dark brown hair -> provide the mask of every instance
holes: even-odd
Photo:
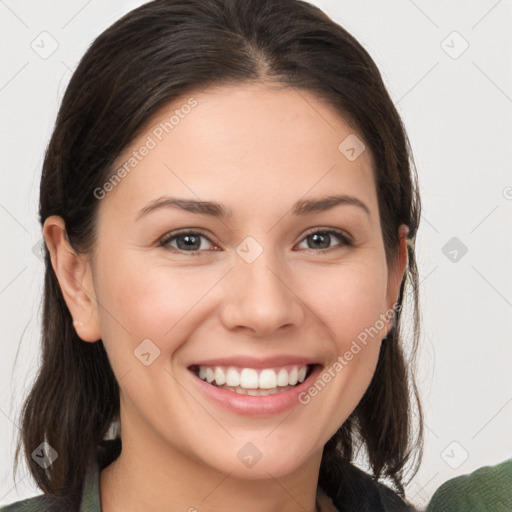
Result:
[[[358,448],[364,448],[374,477],[389,480],[401,495],[407,470],[415,471],[421,458],[422,428],[421,406],[411,370],[414,366],[405,354],[415,354],[419,335],[418,280],[414,244],[420,218],[420,199],[409,144],[402,123],[371,57],[353,37],[314,6],[298,0],[154,0],[130,12],[97,37],[80,62],[66,90],[44,160],[40,189],[40,225],[52,214],[63,217],[69,242],[77,252],[89,253],[94,249],[98,201],[93,192],[112,176],[114,162],[160,108],[176,98],[215,84],[239,84],[250,81],[281,82],[316,94],[355,127],[372,154],[386,259],[390,265],[397,258],[399,224],[408,224],[408,267],[401,285],[393,327],[382,344],[376,371],[369,387],[355,410],[325,446],[318,483],[331,496],[336,495],[339,484],[337,468],[342,460],[352,461]],[[17,448],[15,469],[22,447],[32,475],[45,495],[78,500],[86,468],[92,462],[97,447],[119,415],[119,389],[102,342],[87,343],[78,338],[45,246],[45,268],[41,368],[22,410],[20,440]],[[58,458],[46,471],[31,459],[30,453],[45,440],[58,452]],[[412,325],[403,341],[401,307],[408,291],[412,300]],[[413,423],[413,407],[418,421]]]

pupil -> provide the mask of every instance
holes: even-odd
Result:
[[[310,236],[315,240],[315,242],[320,240],[321,243],[322,239],[325,242],[327,242],[322,245],[320,244],[316,244],[315,247],[328,248],[329,248],[329,243],[330,235],[326,234],[320,234],[317,233]]]
[[[178,245],[180,245],[180,240],[184,240],[185,242],[184,246],[180,247],[180,249],[187,248],[193,248],[197,249],[198,243],[197,238],[198,240],[198,237],[194,235],[183,235],[182,237],[178,238]]]

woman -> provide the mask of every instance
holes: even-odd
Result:
[[[418,334],[418,295],[414,243],[420,216],[420,202],[405,131],[373,61],[356,40],[313,5],[294,0],[155,0],[129,13],[98,37],[81,60],[66,91],[44,162],[40,193],[40,219],[46,244],[42,367],[23,409],[21,443],[32,474],[44,494],[2,510],[132,510],[245,511],[411,510],[403,494],[407,466],[421,457],[421,409],[417,403],[419,423],[414,430],[410,413],[417,393],[401,348],[404,343],[414,352]],[[402,339],[400,312],[409,285],[414,309],[412,338]],[[365,452],[369,475],[353,465],[359,450]]]

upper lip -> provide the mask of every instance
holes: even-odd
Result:
[[[302,357],[294,355],[283,355],[265,358],[260,358],[243,355],[238,356],[222,357],[199,361],[190,364],[188,367],[199,366],[235,366],[247,368],[261,369],[292,365],[310,365],[319,364],[318,361],[308,357]]]

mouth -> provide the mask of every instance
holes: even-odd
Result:
[[[311,374],[320,368],[321,364],[293,364],[276,367],[262,368],[255,368],[235,366],[225,366],[219,365],[205,366],[195,364],[187,367],[194,375],[206,383],[216,388],[241,395],[258,396],[265,396],[283,393],[298,386],[307,380]]]

